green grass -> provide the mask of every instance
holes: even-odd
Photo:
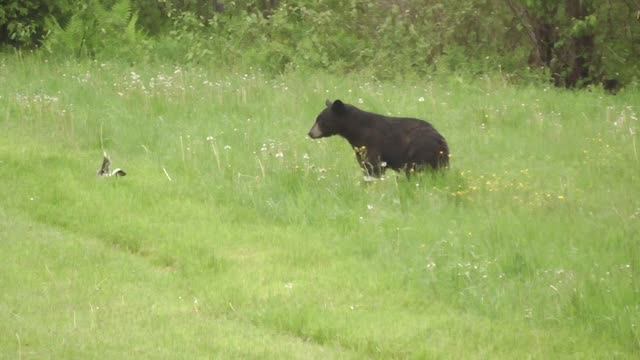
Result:
[[[640,196],[639,124],[640,92],[630,89],[616,96],[595,92],[574,92],[539,86],[511,86],[502,78],[439,77],[431,80],[382,83],[357,75],[345,76],[298,72],[272,79],[252,73],[226,73],[216,69],[182,69],[171,66],[126,66],[115,63],[50,63],[6,57],[0,59],[0,296],[0,358],[277,358],[510,358],[637,358],[640,354]],[[326,98],[338,98],[376,112],[429,119],[447,138],[452,152],[451,169],[443,175],[407,179],[390,173],[384,181],[364,183],[349,145],[339,137],[313,141],[305,136]],[[124,178],[96,178],[103,148],[129,175]]]

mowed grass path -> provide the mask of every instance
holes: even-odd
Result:
[[[155,65],[127,66],[114,63],[52,63],[4,56],[0,61],[0,284],[0,357],[5,358],[484,358],[637,358],[640,354],[640,183],[639,136],[640,93],[630,89],[614,97],[598,92],[563,91],[544,86],[516,87],[499,77],[471,79],[453,76],[420,81],[380,82],[361,76],[339,76],[299,72],[271,79],[256,72],[233,73]],[[371,111],[428,119],[449,139],[453,165],[445,175],[406,178],[390,173],[384,181],[364,183],[347,142],[336,137],[313,142],[305,136],[327,98],[338,98]],[[115,167],[123,167],[130,175],[121,179],[95,177],[103,149],[111,155]]]

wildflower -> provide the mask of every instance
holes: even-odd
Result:
[[[418,98],[419,103],[420,102],[424,102],[425,100],[425,98],[421,96],[421,97]]]
[[[363,99],[361,98],[359,98],[358,101],[359,104],[363,104]]]
[[[207,136],[206,138],[207,142],[208,140],[209,142],[214,140],[214,137],[210,135],[211,136]]]
[[[275,154],[276,159],[277,158],[283,158],[283,156],[284,156],[282,152],[281,151]]]
[[[303,159],[305,160],[309,160],[309,156],[306,152],[304,155],[303,153]]]
[[[368,210],[373,210],[374,209],[373,205],[368,204],[367,207]]]
[[[225,145],[224,148],[226,150],[230,150],[231,148],[231,146],[229,145]]]

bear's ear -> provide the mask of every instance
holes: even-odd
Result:
[[[345,104],[340,100],[335,100],[331,106],[331,110],[339,114],[344,113],[346,109]]]
[[[325,102],[325,104],[327,108],[331,108],[332,104],[332,103],[328,98]]]

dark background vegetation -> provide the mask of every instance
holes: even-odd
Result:
[[[0,9],[0,44],[6,49],[28,50],[50,57],[75,57],[106,60],[116,58],[135,63],[153,61],[251,67],[270,73],[279,73],[295,68],[320,69],[338,72],[364,71],[381,78],[428,74],[436,71],[478,73],[501,71],[520,79],[532,75],[545,78],[560,87],[581,87],[599,85],[614,90],[626,84],[636,83],[640,77],[640,0],[360,0],[340,1],[264,0],[260,1],[200,0],[3,0]]]

